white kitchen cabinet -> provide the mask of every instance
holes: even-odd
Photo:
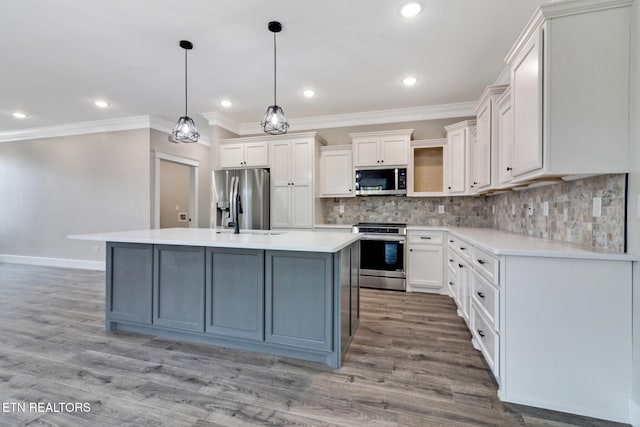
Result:
[[[586,2],[553,2],[541,5],[507,56],[506,61],[511,66],[511,82],[514,135],[511,170],[514,183],[549,176],[620,173],[628,172],[629,112],[630,1],[593,0]]]
[[[314,132],[310,134],[291,134],[286,137],[278,137],[270,141],[271,161],[270,200],[271,208],[270,213],[271,221],[271,228],[312,228],[314,221],[315,200],[314,193],[314,175],[317,170],[317,161],[319,154],[319,142]]]
[[[513,129],[513,111],[511,99],[511,92],[509,88],[496,101],[498,112],[498,153],[497,166],[494,170],[498,187],[510,183],[512,179],[513,149],[514,138]]]
[[[353,133],[349,135],[352,139],[354,162],[355,167],[379,166],[398,167],[407,167],[409,159],[409,146],[413,130],[409,129],[406,130],[399,130],[379,132]]]
[[[475,240],[453,232],[448,233],[448,252],[444,265],[447,270],[448,288],[453,294],[460,315],[466,321],[471,333],[473,346],[482,353],[499,386],[498,397],[503,401],[552,409],[620,422],[629,422],[629,400],[631,393],[631,341],[632,317],[630,301],[632,293],[632,256],[592,253],[577,248],[574,253],[567,247],[551,249],[548,242],[538,243],[537,239],[498,232],[473,231]],[[512,248],[527,248],[526,254]],[[477,239],[483,235],[487,241]]]
[[[407,275],[408,279],[407,288],[407,292],[447,293],[447,289],[443,287],[444,283],[444,266],[443,259],[444,251],[443,247],[444,233],[439,231],[427,231],[409,230],[407,236],[409,252],[408,252]]]
[[[476,137],[472,144],[471,153],[471,157],[473,161],[471,166],[471,182],[470,187],[473,192],[480,192],[488,190],[492,185],[492,160],[498,149],[498,112],[496,106],[496,100],[504,91],[508,85],[492,85],[485,88],[478,102],[475,110],[477,118],[476,131]]]
[[[226,142],[230,140],[223,140],[219,146],[219,168],[224,169],[253,168],[263,167],[265,168],[269,166],[268,155],[268,145],[267,141],[237,142]]]
[[[354,184],[352,146],[326,146],[320,148],[320,165],[319,174],[320,178],[319,189],[319,197],[355,197]]]
[[[433,139],[431,140],[411,141],[409,155],[409,166],[407,169],[407,196],[419,197],[438,196],[444,196],[445,155],[444,154],[447,143],[447,139]]]
[[[447,143],[445,151],[445,159],[446,171],[445,171],[447,194],[465,194],[469,192],[470,184],[469,174],[470,152],[470,146],[473,140],[476,124],[476,120],[469,120],[450,125],[445,128],[447,135]]]

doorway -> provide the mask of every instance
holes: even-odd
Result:
[[[154,211],[152,228],[179,228],[198,227],[197,179],[198,175],[198,161],[169,154],[155,151],[154,160]]]

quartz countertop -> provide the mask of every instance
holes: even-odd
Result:
[[[489,228],[426,226],[408,226],[408,231],[447,231],[453,235],[465,240],[479,248],[495,255],[571,258],[631,261],[638,261],[639,257],[632,254],[585,248],[569,244],[535,237],[516,234]]]
[[[68,236],[68,239],[113,242],[175,245],[234,248],[334,253],[359,240],[361,235],[348,232],[324,232],[281,230],[241,230],[241,234],[233,234],[232,230],[227,230],[203,228],[169,228],[165,229],[154,229],[72,235]]]

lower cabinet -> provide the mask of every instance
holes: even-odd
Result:
[[[204,267],[205,251],[204,247],[182,246],[172,246],[154,245],[153,305],[154,307],[153,320],[154,325],[190,331],[204,332],[204,306],[203,301],[205,293],[205,271]]]
[[[206,298],[205,311],[206,315],[205,328],[207,333],[263,341],[264,335],[264,250],[218,249],[206,248]]]
[[[443,241],[444,232],[435,231],[409,230],[407,238],[408,242],[407,273],[408,278],[407,291],[415,292],[446,293],[446,288],[444,288]]]
[[[332,334],[333,319],[331,307],[333,299],[333,279],[332,254],[309,253],[280,251],[266,251],[265,264],[265,338],[267,342],[320,350],[332,350]]]
[[[107,247],[106,290],[106,307],[107,329],[110,329],[108,319],[146,324],[152,324],[153,247],[149,245],[130,244],[122,243],[115,244],[109,243]]]

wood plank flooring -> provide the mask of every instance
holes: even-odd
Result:
[[[0,412],[0,426],[213,426],[280,425],[327,426],[607,426],[620,424],[500,402],[496,395],[497,387],[480,354],[472,348],[469,331],[456,313],[454,303],[446,296],[401,293],[363,289],[360,326],[342,368],[335,371],[323,365],[291,359],[119,332],[104,333],[104,274],[100,272],[7,264],[0,263],[0,402],[90,402],[92,411],[85,413],[60,413]]]

